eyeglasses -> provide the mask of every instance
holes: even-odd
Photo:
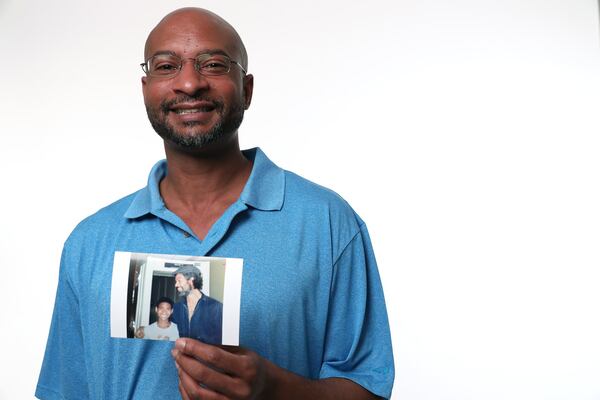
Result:
[[[220,54],[213,54],[208,53],[201,54],[194,58],[182,58],[176,55],[168,54],[159,54],[152,57],[140,64],[144,72],[149,76],[167,78],[174,77],[181,71],[184,61],[189,60],[193,60],[195,70],[201,74],[207,76],[217,76],[226,74],[230,71],[232,63],[236,65],[246,74],[246,70],[238,62],[231,60],[228,56]]]

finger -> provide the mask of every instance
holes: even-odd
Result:
[[[191,356],[229,375],[236,376],[242,376],[247,367],[246,362],[242,359],[240,354],[235,354],[216,346],[207,344],[193,339],[183,338],[185,339],[178,339],[175,344],[175,348],[184,354]]]
[[[191,400],[183,386],[180,380],[179,382],[179,390],[182,397],[182,400]]]
[[[179,374],[180,382],[180,391],[185,394],[186,398],[182,396],[183,400],[196,400],[200,399],[205,400],[227,400],[227,398],[221,394],[202,386],[191,377],[182,370],[181,370]]]
[[[180,375],[184,373],[202,386],[204,386],[216,392],[222,393],[230,396],[233,395],[237,396],[241,393],[245,393],[245,389],[246,385],[239,378],[235,378],[214,369],[210,366],[197,359],[181,353],[175,356],[176,365],[180,371]]]

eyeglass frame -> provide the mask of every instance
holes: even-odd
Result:
[[[200,74],[204,76],[220,76],[228,74],[231,70],[231,64],[237,65],[242,71],[247,76],[247,72],[245,69],[240,63],[236,61],[231,59],[228,55],[220,52],[208,52],[199,54],[195,57],[189,57],[183,58],[173,53],[167,52],[169,53],[162,53],[156,54],[150,57],[140,64],[140,66],[146,75],[150,77],[161,78],[172,78],[178,75],[181,71],[183,67],[185,61],[192,60],[194,63],[194,69]],[[153,75],[149,72],[148,63],[152,58],[162,55],[165,56],[170,56],[178,58],[180,60],[179,65],[176,72],[172,74],[164,75]],[[210,56],[215,55],[219,55],[225,57],[229,62],[229,67],[227,71],[221,74],[213,75],[207,75],[202,72],[201,68],[199,68],[198,58],[206,55]]]

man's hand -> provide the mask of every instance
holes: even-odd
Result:
[[[180,378],[179,389],[184,400],[209,399],[253,399],[261,397],[266,382],[266,361],[255,353],[251,351],[237,347],[224,348],[206,344],[192,339],[178,339],[172,353],[178,369]]]
[[[237,347],[219,346],[210,345],[191,339],[178,339],[172,352],[179,374],[179,387],[183,400],[201,400],[268,399],[303,400],[307,399],[334,400],[371,400],[379,398],[353,381],[342,378],[330,378],[315,380],[310,380],[279,367],[249,350]]]

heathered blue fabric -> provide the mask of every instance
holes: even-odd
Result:
[[[243,258],[244,262],[240,322],[240,345],[251,349],[282,367],[309,378],[343,377],[354,381],[376,394],[390,397],[394,376],[394,368],[389,327],[381,283],[366,226],[345,201],[333,192],[274,165],[259,148],[243,152],[247,158],[254,161],[252,173],[240,197],[213,226],[203,241],[199,240],[180,218],[165,208],[157,186],[168,171],[165,160],[156,164],[150,174],[147,187],[104,208],[80,223],[66,241],[62,256],[56,300],[46,351],[36,392],[40,399],[82,400],[87,399],[179,399],[177,375],[170,353],[173,343],[168,342],[110,338],[110,299],[113,256],[115,251]]]

